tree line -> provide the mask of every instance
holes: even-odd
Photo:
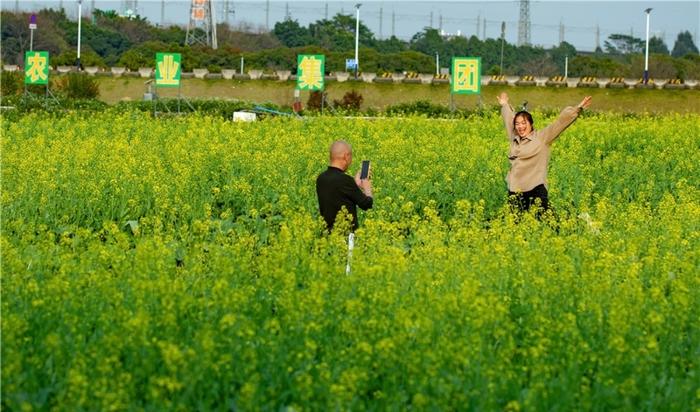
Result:
[[[270,32],[255,32],[245,25],[235,28],[222,23],[217,26],[219,48],[215,50],[202,45],[185,45],[186,30],[178,26],[160,27],[139,16],[128,18],[120,16],[114,11],[95,10],[92,17],[83,21],[81,40],[81,63],[85,66],[123,66],[132,70],[154,66],[155,52],[167,51],[182,53],[183,71],[205,67],[211,72],[219,72],[224,68],[239,68],[242,60],[246,69],[278,70],[296,70],[296,54],[325,54],[327,72],[345,70],[345,60],[354,57],[355,18],[350,15],[340,14],[302,26],[294,19],[277,22]],[[566,56],[569,76],[640,77],[643,69],[644,40],[623,34],[612,34],[604,43],[604,48],[591,53],[581,53],[566,41],[553,48],[514,45],[499,39],[480,39],[475,36],[444,36],[435,28],[425,28],[406,41],[393,37],[379,40],[366,25],[360,23],[359,33],[360,55],[360,70],[367,72],[436,72],[436,54],[444,67],[448,67],[452,56],[480,56],[485,74],[539,75],[550,76],[563,74]],[[671,50],[661,38],[650,39],[650,75],[657,78],[700,78],[700,56],[690,33],[686,31],[679,34]],[[38,28],[34,37],[34,49],[50,51],[52,65],[74,65],[76,60],[77,23],[68,19],[62,10],[44,9],[37,13]],[[28,14],[2,11],[2,64],[22,64],[25,50],[29,50]]]

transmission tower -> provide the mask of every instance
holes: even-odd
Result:
[[[531,45],[530,38],[530,21],[529,4],[529,0],[520,0],[520,12],[518,28],[518,46],[527,45]]]
[[[190,12],[190,16],[187,28],[185,45],[200,44],[217,49],[216,23],[211,0],[191,0]]]

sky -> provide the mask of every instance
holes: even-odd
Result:
[[[650,16],[650,35],[662,38],[671,50],[679,32],[689,30],[696,44],[700,23],[700,1],[530,1],[531,44],[550,48],[559,44],[561,38],[582,51],[593,51],[597,45],[603,46],[608,36],[614,33],[630,34],[645,39],[646,18],[645,9],[652,8]],[[505,39],[511,43],[517,43],[520,1],[361,1],[360,18],[380,39],[394,35],[405,40],[426,27],[440,28],[447,33],[492,38],[500,37],[501,22],[505,22]],[[264,30],[267,24],[271,29],[276,21],[282,21],[288,15],[303,25],[340,13],[354,14],[356,1],[274,1],[258,0],[239,1],[214,0],[217,21],[225,21],[234,26],[245,24],[256,30]],[[188,21],[190,0],[83,0],[83,15],[89,15],[92,5],[103,10],[115,10],[122,13],[128,9],[133,9],[153,23],[161,23],[161,7],[164,3],[164,24],[186,25]],[[77,0],[1,0],[2,9],[30,11],[46,7],[58,8],[63,6],[69,16],[77,16]],[[229,13],[224,13],[227,4]]]

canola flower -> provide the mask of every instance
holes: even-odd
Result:
[[[78,114],[48,119],[36,114],[2,125],[2,322],[2,404],[7,410],[589,410],[697,410],[700,406],[700,163],[690,154],[699,152],[696,114],[630,119],[610,114],[588,115],[557,142],[550,167],[550,194],[556,217],[539,221],[529,214],[518,218],[507,212],[504,177],[508,164],[498,115],[448,122],[416,118],[369,121],[326,118],[236,124],[205,116],[155,120],[141,113],[105,113],[86,118]],[[373,160],[376,207],[361,217],[350,277],[345,275],[346,245],[340,235],[322,236],[313,183],[316,175],[325,168],[327,144],[340,137],[353,143],[356,158]]]

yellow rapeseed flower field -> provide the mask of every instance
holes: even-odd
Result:
[[[555,143],[549,172],[550,197],[555,214],[540,221],[531,215],[513,216],[506,206],[507,143],[498,114],[453,121],[407,118],[368,120],[325,118],[236,123],[202,115],[158,120],[140,112],[107,112],[87,117],[75,113],[53,118],[32,114],[2,125],[2,264],[2,407],[7,410],[288,411],[365,410],[630,410],[689,411],[700,407],[700,119],[696,114],[628,118],[611,114],[586,114]],[[375,208],[362,214],[349,277],[345,272],[347,246],[340,234],[323,235],[314,186],[316,176],[325,169],[329,142],[342,138],[354,145],[354,173],[362,159],[372,159]],[[552,120],[535,113],[540,123]]]

